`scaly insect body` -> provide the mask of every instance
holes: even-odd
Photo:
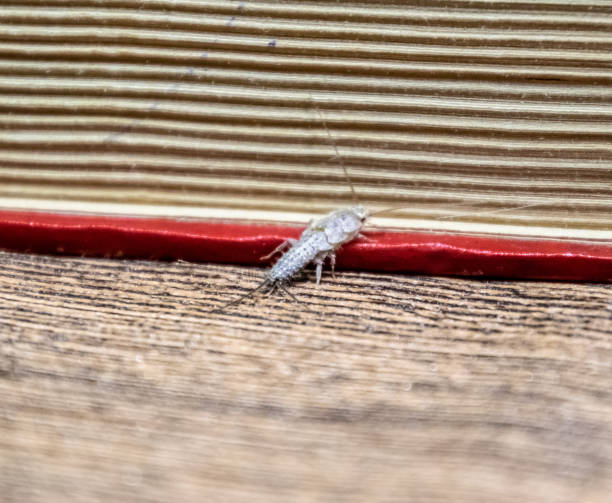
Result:
[[[351,241],[360,235],[361,230],[369,214],[368,210],[361,205],[334,211],[323,217],[313,221],[302,233],[299,240],[291,239],[286,241],[262,259],[267,259],[286,248],[291,247],[279,259],[269,271],[263,281],[255,288],[237,299],[226,304],[222,309],[239,302],[256,291],[266,288],[272,290],[279,289],[291,295],[285,287],[295,276],[311,263],[316,264],[316,273],[317,285],[320,283],[324,261],[330,259],[333,274],[336,258],[335,253],[342,245]]]
[[[319,219],[312,221],[302,233],[299,240],[291,239],[286,241],[262,259],[267,259],[285,249],[289,248],[268,272],[263,281],[255,288],[233,301],[229,302],[220,308],[221,310],[231,305],[238,303],[248,296],[258,291],[266,288],[272,291],[279,289],[297,300],[285,287],[295,276],[311,263],[316,264],[316,284],[320,283],[324,261],[329,258],[333,275],[336,258],[335,252],[344,244],[349,242],[358,237],[363,226],[370,213],[362,204],[351,207],[334,211]],[[358,201],[357,195],[342,159],[321,112],[316,108],[324,125],[331,144],[341,165],[352,194],[354,200]]]
[[[284,243],[272,253],[272,255],[288,244],[293,245],[278,261],[269,272],[266,279],[272,284],[278,282],[287,282],[294,276],[312,262],[316,264],[317,285],[320,283],[323,262],[330,257],[333,270],[335,263],[335,251],[344,244],[356,238],[360,232],[368,215],[367,211],[362,205],[349,208],[335,211],[322,218],[314,221],[305,229],[298,241],[290,240]]]

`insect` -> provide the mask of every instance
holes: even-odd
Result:
[[[329,258],[333,277],[336,260],[336,251],[343,245],[359,237],[363,237],[361,231],[370,213],[364,206],[357,204],[354,206],[334,211],[321,218],[312,221],[302,233],[299,239],[288,239],[269,254],[262,257],[262,261],[268,259],[280,252],[286,251],[268,272],[263,280],[258,286],[239,297],[222,306],[217,310],[222,310],[238,303],[255,292],[266,289],[270,291],[280,290],[298,301],[285,287],[295,276],[313,262],[316,267],[316,285],[320,284],[324,262]],[[357,195],[348,173],[321,112],[317,109],[343,170],[354,200],[357,201]]]
[[[324,262],[329,258],[333,276],[336,258],[335,252],[343,245],[361,236],[360,232],[370,212],[364,207],[359,205],[334,211],[319,219],[312,221],[308,227],[303,231],[299,239],[288,239],[269,254],[263,257],[262,260],[268,259],[277,253],[287,250],[267,273],[264,279],[258,286],[236,299],[225,304],[220,310],[240,302],[245,298],[260,290],[267,289],[271,291],[280,290],[297,300],[285,286],[299,273],[312,262],[316,265],[316,285],[320,284]]]
[[[263,280],[257,286],[236,299],[229,302],[214,311],[220,311],[232,305],[237,304],[255,292],[266,289],[272,292],[280,290],[298,301],[286,287],[294,277],[312,263],[316,265],[316,285],[320,284],[324,262],[329,258],[333,277],[336,260],[336,251],[343,245],[359,237],[365,237],[360,233],[368,217],[381,213],[401,209],[402,207],[389,208],[375,212],[371,212],[358,202],[357,194],[335,143],[320,111],[317,109],[325,128],[331,144],[341,165],[356,205],[346,208],[337,210],[311,222],[298,239],[288,239],[269,254],[261,258],[267,260],[279,252],[285,252],[267,273]],[[480,213],[485,214],[537,206],[541,203],[536,203]]]

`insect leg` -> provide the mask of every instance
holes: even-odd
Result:
[[[266,255],[261,257],[260,260],[268,260],[274,255],[279,252],[282,252],[285,248],[294,246],[294,245],[299,241],[293,238],[289,238],[270,253]]]
[[[320,283],[322,275],[322,271],[325,261],[328,257],[330,260],[332,278],[333,276],[335,279],[335,272],[336,256],[334,250],[329,252],[325,252],[314,259],[314,262],[316,266],[316,285],[318,286]]]
[[[324,257],[316,257],[314,261],[316,265],[316,285],[319,286],[321,279],[322,275],[322,271],[324,259]]]

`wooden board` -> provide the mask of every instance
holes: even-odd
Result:
[[[143,502],[182,501],[386,501],[607,502],[612,488],[612,285],[485,281],[343,272],[316,289],[310,280],[291,287],[301,304],[275,297],[257,299],[219,314],[208,311],[254,285],[262,273],[259,269],[213,265],[83,259],[0,253],[0,492],[6,502],[115,501]]]

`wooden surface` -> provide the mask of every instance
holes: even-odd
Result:
[[[404,207],[380,226],[582,239],[612,239],[612,1],[606,0],[404,0],[396,2],[273,0],[1,0],[0,23],[0,207],[64,211],[300,222],[353,201],[334,145],[352,177],[361,201],[372,209]]]
[[[0,492],[5,502],[116,501],[386,501],[607,502],[612,488],[612,285],[494,281],[341,272],[317,290],[310,280],[291,287],[301,304],[271,296],[212,315],[209,310],[255,284],[262,270],[227,266],[66,258],[0,253]]]

